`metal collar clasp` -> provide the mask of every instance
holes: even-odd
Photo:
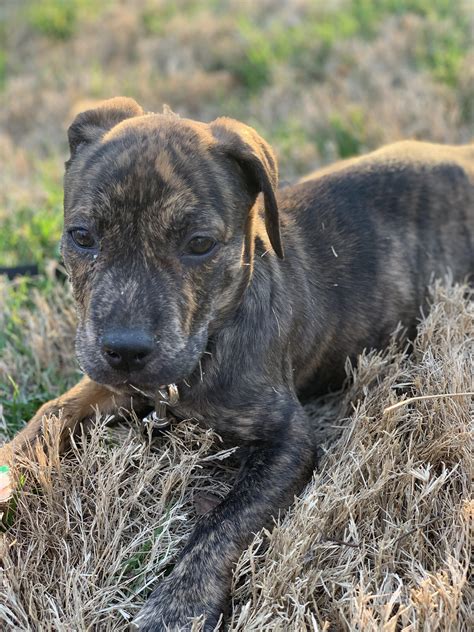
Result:
[[[171,420],[169,416],[167,416],[167,407],[176,405],[179,400],[179,392],[176,384],[171,384],[159,389],[155,398],[155,411],[154,411],[142,420],[154,429],[164,429],[171,425]]]

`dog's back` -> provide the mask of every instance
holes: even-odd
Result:
[[[382,148],[362,157],[339,162],[302,179],[300,186],[312,186],[315,204],[329,209],[346,224],[353,222],[359,230],[363,221],[368,231],[374,228],[376,242],[371,244],[371,248],[384,252],[383,242],[389,243],[396,237],[407,240],[417,238],[418,260],[410,262],[426,268],[426,274],[452,272],[456,279],[473,272],[474,208],[474,144],[463,146],[448,146],[412,141],[403,141]],[[310,212],[301,217],[303,224],[312,219],[317,229],[319,209],[316,214]]]
[[[400,321],[412,334],[426,296],[427,287],[434,276],[440,277],[450,273],[455,280],[462,280],[474,274],[474,145],[457,147],[407,141],[388,146],[362,157],[343,161],[312,174],[297,184],[282,190],[280,204],[283,216],[284,241],[289,260],[296,258],[312,281],[307,292],[317,314],[311,338],[319,342],[304,352],[301,363],[295,354],[299,387],[306,387],[311,375],[317,374],[319,386],[324,388],[326,383],[337,382],[342,373],[343,354],[355,356],[361,349],[382,346]]]
[[[349,168],[356,170],[368,165],[386,165],[392,163],[403,164],[407,166],[419,164],[424,166],[444,164],[450,162],[460,165],[466,172],[472,181],[474,181],[474,143],[463,145],[447,145],[411,140],[404,140],[384,146],[367,154],[342,160],[319,169],[301,178],[299,182],[301,183],[317,179],[323,176],[336,173]]]

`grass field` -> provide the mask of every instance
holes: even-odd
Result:
[[[42,0],[4,0],[0,7],[0,266],[37,262],[43,274],[34,279],[0,280],[0,439],[9,437],[28,419],[42,402],[59,394],[80,377],[73,355],[74,312],[68,288],[55,278],[62,218],[62,171],[67,155],[66,128],[76,113],[98,100],[121,94],[133,96],[148,110],[160,110],[164,102],[180,114],[207,121],[221,114],[236,117],[254,126],[276,148],[283,183],[320,166],[406,137],[457,144],[472,140],[474,120],[474,11],[469,0],[261,0],[175,0]],[[410,493],[432,480],[434,486],[426,495],[438,508],[430,512],[425,504],[419,516],[411,515],[408,496],[403,500],[405,515],[393,518],[404,493],[395,483],[387,494],[353,488],[347,493],[361,501],[359,512],[349,502],[325,506],[319,487],[336,499],[338,493],[323,473],[309,492],[309,507],[300,502],[273,536],[265,553],[255,545],[243,557],[236,575],[236,598],[232,630],[339,629],[396,630],[395,615],[415,630],[462,629],[465,535],[467,458],[463,448],[447,464],[443,450],[434,458],[426,449],[422,434],[414,445],[413,468],[404,470]],[[73,481],[72,468],[80,467],[86,480],[95,466],[79,454],[61,466],[62,476],[55,493],[34,496],[32,507],[51,515],[52,548],[30,548],[28,537],[41,539],[45,533],[26,510],[8,538],[21,544],[9,552],[13,565],[30,564],[33,569],[30,579],[7,573],[3,606],[0,598],[0,621],[27,630],[36,613],[43,612],[54,630],[68,622],[83,630],[91,623],[121,630],[134,607],[132,597],[143,598],[147,581],[168,543],[167,561],[192,523],[191,492],[203,484],[197,469],[210,439],[189,428],[166,444],[173,455],[168,462],[160,445],[151,456],[137,439],[138,460],[149,465],[155,458],[156,476],[171,477],[171,506],[176,509],[167,542],[138,529],[133,545],[126,538],[127,523],[117,514],[117,556],[124,546],[134,566],[108,575],[94,566],[95,580],[83,591],[72,581],[69,607],[61,601],[52,571],[41,562],[60,548],[65,533],[53,530],[73,486],[76,498],[102,506],[89,488],[86,494]],[[415,393],[461,386],[467,343],[458,340],[455,384],[430,382],[428,357],[439,355],[441,365],[449,350],[423,337],[420,354],[405,369],[413,375]],[[466,442],[468,402],[427,404],[399,417],[406,443],[412,416],[440,420],[439,440],[448,446],[459,416]],[[286,546],[287,533],[299,532],[306,515],[327,538],[362,542],[359,548],[304,545],[300,553]],[[380,418],[380,408],[392,401],[389,386],[398,374],[375,386],[368,376],[362,405],[373,406],[360,423]],[[453,289],[447,290],[449,301],[438,294],[439,314],[448,305],[452,311],[440,318],[436,332],[464,320],[469,307]],[[400,472],[407,445],[398,453],[367,461],[368,481],[377,481],[376,470]],[[351,455],[362,440],[356,423],[355,434],[348,433],[326,465],[337,486],[343,474],[336,462],[349,442]],[[390,513],[394,531],[370,530],[371,502]],[[58,573],[78,572],[76,545],[83,540],[79,517],[72,531],[72,561]],[[411,538],[396,540],[441,513],[439,523],[427,523],[420,534],[419,556]],[[283,579],[281,564],[288,552],[300,560],[292,578]],[[161,524],[164,506],[154,509],[144,501],[143,517]],[[299,583],[308,555],[310,568],[326,568],[304,585]],[[116,587],[125,572],[134,578],[125,596]],[[444,544],[440,553],[422,548],[437,535]],[[98,428],[94,444],[102,455],[106,433]],[[348,413],[335,406],[328,415],[331,423]],[[125,615],[106,613],[107,603],[120,604]],[[331,528],[321,511],[346,521]],[[472,340],[473,330],[465,323],[461,338]],[[211,483],[223,494],[229,478]],[[111,590],[99,598],[93,589],[107,585]],[[384,548],[396,542],[396,551],[389,559]],[[125,508],[129,487],[114,511]],[[135,458],[117,448],[119,461]],[[102,613],[96,620],[87,614],[94,606]],[[278,572],[280,587],[272,584],[271,572]],[[223,474],[224,468],[211,464],[208,471]],[[25,599],[31,590],[34,597],[27,608]],[[375,566],[380,572],[374,580],[370,573]],[[367,437],[378,441],[371,426]],[[47,588],[35,593],[36,584]]]

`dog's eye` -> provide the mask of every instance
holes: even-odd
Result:
[[[69,231],[69,233],[73,241],[79,248],[86,249],[91,249],[96,247],[96,241],[94,237],[91,232],[86,229],[82,228],[76,228]]]
[[[210,237],[200,236],[196,236],[191,239],[188,243],[186,247],[186,254],[197,255],[205,255],[211,252],[214,248],[216,244],[216,241]]]

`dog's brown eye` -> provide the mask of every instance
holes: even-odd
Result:
[[[194,255],[204,255],[209,253],[213,249],[216,244],[215,240],[209,237],[200,236],[196,236],[189,241],[186,247],[186,253]]]
[[[72,239],[76,245],[81,248],[88,249],[93,249],[96,245],[96,241],[94,237],[91,232],[86,229],[81,228],[77,228],[69,231]]]

